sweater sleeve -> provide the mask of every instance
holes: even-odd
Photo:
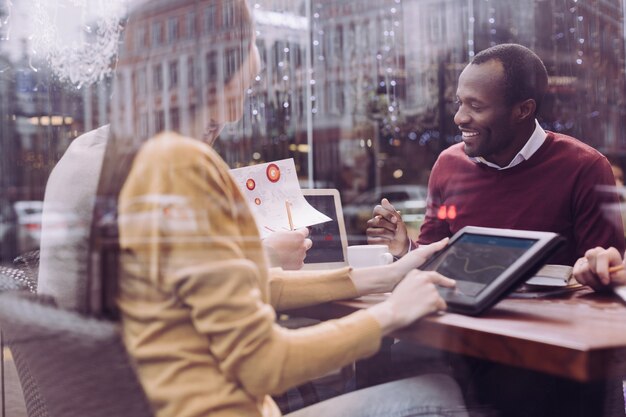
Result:
[[[607,248],[614,247],[623,254],[625,245],[623,224],[619,210],[611,210],[611,207],[619,207],[619,201],[616,194],[602,189],[604,186],[615,187],[615,181],[610,166],[606,158],[599,156],[596,160],[580,173],[577,183],[573,204],[574,218],[575,219],[574,232],[576,243],[576,255],[579,257],[583,256],[586,250],[599,246]]]
[[[291,330],[281,328],[275,324],[275,315],[272,307],[263,301],[256,282],[259,272],[256,264],[233,257],[228,260],[216,260],[201,272],[190,276],[180,282],[176,295],[189,307],[194,327],[209,339],[211,352],[216,359],[223,373],[231,379],[236,380],[253,395],[276,394],[356,360],[374,354],[379,347],[381,333],[377,322],[364,310],[338,320],[330,321],[306,328]]]
[[[156,141],[137,157],[120,199],[124,221],[119,222],[122,246],[133,253],[145,278],[189,314],[188,319],[197,333],[206,337],[211,355],[224,375],[237,382],[253,395],[278,393],[351,362],[375,353],[379,348],[381,332],[378,322],[366,311],[303,329],[287,330],[275,325],[275,313],[269,302],[268,274],[256,225],[236,185],[228,174],[226,167],[214,152],[179,138],[173,141]],[[302,304],[288,301],[291,297],[309,302],[352,296],[356,292],[346,269],[330,273],[317,282],[312,274],[303,274],[299,290],[296,283],[286,276],[277,275],[271,287],[279,305]]]
[[[440,206],[444,204],[443,197],[443,193],[441,185],[442,177],[446,175],[446,171],[445,164],[440,157],[435,163],[431,172],[428,184],[428,193],[426,215],[423,223],[421,227],[418,241],[413,243],[411,247],[415,248],[420,244],[429,244],[451,236],[450,229],[448,223],[444,220],[439,219],[437,215]]]
[[[341,269],[325,271],[285,271],[279,268],[271,268],[270,273],[270,302],[276,310],[285,310],[313,305],[336,300],[354,298],[359,295],[350,277],[351,268],[347,267]]]

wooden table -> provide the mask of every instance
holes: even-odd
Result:
[[[395,338],[416,343],[437,349],[547,374],[573,381],[576,386],[585,387],[586,391],[581,391],[589,400],[589,408],[596,411],[603,400],[598,398],[591,401],[589,387],[596,393],[606,392],[604,382],[626,376],[626,306],[614,294],[598,294],[588,289],[583,289],[556,297],[529,299],[507,298],[480,317],[473,317],[450,313],[426,317],[411,327],[392,334]],[[335,302],[298,310],[296,314],[324,320],[340,317],[382,301],[387,296],[382,294],[363,297],[356,300]]]
[[[613,294],[598,294],[586,288],[560,297],[533,299],[505,299],[480,317],[473,317],[450,313],[427,317],[411,327],[393,334],[395,338],[414,342],[427,346],[452,352],[542,372],[582,382],[586,382],[614,376],[626,376],[626,306]],[[355,300],[330,303],[298,310],[298,315],[325,320],[340,317],[382,301],[387,295],[380,294],[363,297]]]

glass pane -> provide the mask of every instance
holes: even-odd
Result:
[[[550,78],[549,91],[538,118],[544,129],[569,134],[595,147],[620,165],[624,163],[625,74],[624,9],[623,1],[490,1],[486,0],[428,1],[259,1],[250,2],[256,22],[256,42],[264,65],[248,92],[242,121],[227,126],[214,147],[232,168],[293,157],[303,186],[338,188],[345,206],[366,190],[405,184],[426,185],[431,168],[439,153],[462,138],[454,122],[456,83],[461,70],[477,52],[495,44],[514,41],[532,48],[546,64]],[[165,89],[187,100],[166,108],[141,109],[133,119],[139,137],[146,137],[158,130],[174,128],[189,132],[188,113],[196,109],[198,97],[185,93],[238,67],[237,53],[206,48],[189,55],[173,49],[162,62],[145,63],[134,71],[118,70],[119,91],[113,94],[112,80],[118,51],[151,51],[201,36],[216,28],[227,31],[234,17],[229,8],[222,13],[213,2],[199,2],[196,11],[174,6],[159,19],[153,19],[120,41],[126,14],[136,5],[121,0],[105,3],[32,1],[2,2],[1,9],[2,34],[0,80],[3,89],[1,205],[11,205],[17,201],[42,201],[48,175],[71,142],[82,133],[106,124],[113,115],[126,115],[126,123],[131,123],[127,92],[134,91],[138,97],[158,97]],[[363,237],[364,229],[348,230],[354,241]],[[4,259],[37,245],[9,250]]]

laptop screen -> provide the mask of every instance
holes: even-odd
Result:
[[[315,225],[309,227],[310,232],[309,237],[313,243],[312,248],[308,250],[305,260],[305,266],[322,268],[327,267],[338,267],[346,264],[345,254],[346,237],[342,211],[337,190],[304,190],[303,192],[305,199],[316,209],[331,218],[333,220],[327,222]]]

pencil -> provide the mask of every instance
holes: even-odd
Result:
[[[623,264],[620,264],[609,268],[608,271],[610,273],[612,273],[620,271],[624,269],[625,268]]]
[[[293,221],[292,217],[291,208],[291,203],[287,200],[285,200],[285,205],[287,213],[289,224],[290,230],[293,231],[294,229]]]

